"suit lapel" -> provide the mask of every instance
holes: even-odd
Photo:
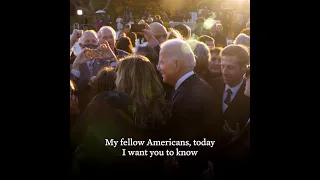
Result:
[[[194,74],[192,75],[186,79],[186,80],[181,83],[177,90],[175,90],[172,96],[172,103],[173,103],[178,94],[179,94],[184,87],[185,86],[187,85],[189,81],[192,81],[192,79],[199,77],[195,74]]]
[[[236,107],[243,102],[244,98],[246,98],[246,96],[244,94],[245,87],[245,83],[242,83],[242,84],[233,100],[232,101],[228,106],[225,112],[224,112],[225,114],[229,112],[227,111],[230,111]]]
[[[217,104],[218,102],[218,108],[220,109],[219,112],[220,110],[222,114],[222,103],[223,97],[225,86],[225,84],[223,78],[220,78],[216,85],[216,87],[214,88],[216,92],[218,99],[219,97]]]

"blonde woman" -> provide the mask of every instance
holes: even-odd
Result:
[[[145,145],[148,143],[148,139],[157,140],[169,140],[162,136],[166,135],[164,128],[169,118],[169,108],[164,99],[165,93],[152,64],[146,57],[138,55],[132,55],[121,60],[116,69],[117,73],[116,84],[116,91],[107,91],[96,95],[88,106],[86,111],[83,116],[82,123],[75,128],[72,135],[72,143],[78,147],[75,154],[74,164],[76,175],[87,176],[95,179],[98,177],[109,177],[108,172],[119,172],[119,178],[123,178],[129,173],[140,178],[143,171],[151,171],[160,175],[156,164],[163,165],[163,158],[150,158],[150,154],[144,155],[145,150],[152,150],[150,146],[135,146],[129,144],[129,141],[145,141]],[[128,151],[139,151],[141,156],[132,156],[128,155]],[[119,141],[118,147],[111,143],[111,139]],[[121,139],[125,146],[119,144]],[[162,150],[160,146],[157,150]]]

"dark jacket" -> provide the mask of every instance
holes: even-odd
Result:
[[[147,144],[148,139],[159,140],[165,139],[161,134],[165,134],[163,128],[165,127],[161,125],[157,125],[147,128],[141,128],[135,125],[135,120],[131,111],[130,107],[132,107],[132,99],[124,93],[115,91],[99,93],[91,102],[80,120],[73,130],[71,134],[72,145],[73,149],[77,147],[75,152],[73,155],[73,167],[72,171],[74,177],[90,177],[90,179],[110,177],[110,173],[115,173],[119,179],[124,178],[129,173],[131,178],[135,177],[138,178],[149,177],[147,172],[156,173],[159,178],[162,176],[164,157],[149,157],[129,156],[127,151],[132,150],[132,151],[157,150],[162,150],[161,147],[135,146],[119,146],[115,147],[105,146],[105,139],[110,139],[118,140],[130,138],[134,140],[144,140]],[[126,156],[122,156],[123,152],[123,149],[126,149]]]
[[[222,130],[222,128],[225,120],[232,129],[236,129],[236,126],[238,122],[241,130],[244,127],[250,117],[250,98],[244,95],[245,85],[245,83],[242,83],[242,84],[236,95],[224,113],[222,111],[222,101],[223,95],[225,88],[225,84],[223,78],[216,78],[210,83],[209,84],[213,87],[214,93],[215,93],[218,98],[219,96],[218,103],[216,109],[218,109],[221,117],[220,122],[220,126]],[[226,143],[230,141],[233,137],[227,134],[222,131],[221,133],[225,135],[224,138],[224,143]]]
[[[203,140],[204,137],[208,140],[215,140],[216,122],[217,111],[214,109],[217,99],[212,92],[212,88],[195,74],[187,78],[174,92],[171,99],[172,109],[171,111],[172,117],[168,124],[170,130],[170,134],[173,139],[188,140],[193,143],[193,140]],[[208,154],[207,153],[209,148],[192,146],[188,150],[199,150],[199,155],[195,157],[177,157],[178,159],[182,177],[189,177],[195,178],[199,176],[207,167]],[[178,149],[185,149],[182,147]]]

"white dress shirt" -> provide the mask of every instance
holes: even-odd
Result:
[[[225,87],[225,88],[222,101],[222,108],[224,113],[226,109],[227,109],[228,105],[224,103],[224,102],[227,97],[227,91],[229,88],[232,92],[230,99],[230,103],[233,100],[241,86],[243,82],[242,80],[241,83],[240,83],[236,86],[232,88],[230,88],[230,86],[226,84]]]
[[[74,71],[72,68],[71,72],[74,76],[79,78],[80,76],[80,71]],[[88,68],[89,70],[90,62],[90,61],[85,62],[87,63]],[[96,59],[92,60],[92,64],[96,61],[94,60]]]
[[[194,71],[191,71],[189,72],[184,75],[176,82],[175,86],[175,90],[177,90],[178,87],[189,77],[194,74]]]

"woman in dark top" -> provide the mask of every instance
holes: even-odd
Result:
[[[158,140],[167,139],[164,127],[169,117],[169,108],[164,99],[165,95],[161,84],[151,63],[146,57],[136,55],[129,56],[121,60],[117,67],[116,91],[103,92],[94,97],[88,106],[79,124],[73,131],[71,136],[73,144],[78,146],[74,155],[73,172],[73,176],[89,177],[93,179],[96,177],[110,177],[110,173],[117,173],[119,180],[129,172],[131,177],[136,176],[142,179],[145,174],[141,172],[149,172],[156,173],[157,177],[161,177],[164,157],[135,156],[123,155],[124,148],[126,151],[161,150],[161,147],[139,146],[119,146],[121,139],[126,140],[131,137],[134,140],[144,140],[146,144],[149,139]],[[120,142],[117,147],[106,146],[106,139],[113,139]]]

